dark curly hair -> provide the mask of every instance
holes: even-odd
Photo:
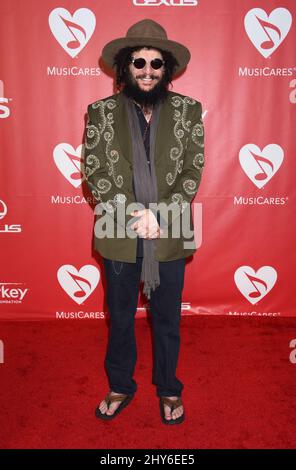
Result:
[[[144,47],[148,49],[155,49],[159,51],[162,55],[165,65],[164,80],[167,85],[171,83],[174,72],[176,68],[179,64],[178,62],[171,52],[160,49],[153,46],[139,46],[135,47],[129,47],[123,48],[115,55],[113,63],[113,67],[116,67],[116,86],[119,91],[125,81],[125,77],[127,72],[127,66],[131,58],[132,53],[140,50]]]

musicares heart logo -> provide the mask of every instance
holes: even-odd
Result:
[[[239,153],[239,160],[242,168],[251,181],[260,189],[267,184],[267,183],[279,169],[283,161],[284,155],[283,149],[278,144],[269,144],[261,151],[257,145],[249,143],[242,147]]]
[[[86,8],[81,8],[75,11],[75,12],[72,16],[69,11],[63,8],[56,8],[49,14],[49,26],[55,38],[67,53],[73,58],[85,47],[94,32],[96,24],[96,18],[93,12]]]
[[[244,297],[253,305],[260,301],[264,297],[268,294],[275,284],[277,279],[277,272],[273,267],[269,266],[263,266],[256,272],[252,267],[248,266],[240,266],[236,271],[234,275],[234,279],[237,287]]]
[[[54,160],[56,165],[65,178],[76,188],[80,186],[85,179],[83,162],[81,153],[82,151],[82,145],[79,145],[76,150],[70,145],[66,143],[61,143],[56,146],[53,153]]]
[[[100,278],[100,272],[95,266],[91,265],[85,265],[78,271],[74,266],[70,265],[64,265],[59,268],[57,273],[57,277],[59,282],[61,286],[68,295],[79,305],[83,303],[91,294],[97,286],[99,282]]]
[[[249,38],[258,51],[266,58],[270,56],[279,46],[283,41],[289,32],[292,22],[292,17],[290,12],[285,8],[277,8],[272,11],[269,16],[267,14],[262,8],[254,8],[246,14],[244,21],[246,31]]]

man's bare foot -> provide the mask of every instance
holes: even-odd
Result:
[[[181,405],[178,407],[171,413],[171,409],[168,405],[164,404],[165,419],[167,420],[176,419],[183,415],[184,411],[183,405]],[[172,397],[166,397],[164,398],[168,398],[171,400],[176,400],[179,398],[174,396]]]
[[[99,408],[102,414],[112,415],[120,405],[123,402],[121,401],[112,402],[108,408],[106,401],[104,400],[100,403]],[[111,391],[111,395],[113,396],[122,395],[122,394]]]

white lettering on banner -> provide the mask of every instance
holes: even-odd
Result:
[[[47,66],[47,75],[50,76],[78,76],[97,77],[102,74],[100,68],[79,67],[75,66],[71,67],[67,67]]]
[[[294,80],[291,80],[289,85],[292,90],[289,95],[289,99],[290,103],[295,104],[296,102],[296,79],[292,79]]]
[[[191,303],[189,302],[181,302],[181,309],[184,310],[190,310],[191,308]]]
[[[96,23],[96,18],[93,12],[86,8],[81,8],[75,11],[72,16],[69,11],[63,8],[54,8],[49,15],[49,19],[48,19],[50,28],[53,35],[57,41],[61,46],[72,58],[77,57],[77,55],[86,45],[90,39],[95,29]]]
[[[80,195],[72,196],[66,196],[52,195],[51,198],[51,203],[54,204],[89,204],[93,205],[97,202],[95,198],[91,196],[87,197],[85,197]]]
[[[0,114],[0,118],[6,118],[10,116],[10,111],[9,107],[4,104],[1,104],[2,103],[8,103],[9,101],[9,99],[4,97],[4,84],[2,80],[0,80]]]
[[[0,226],[0,233],[19,233],[22,231],[21,226],[22,225],[16,224],[6,224],[2,226]],[[4,218],[7,214],[8,210],[7,211],[7,206],[3,200],[0,200],[0,220]]]
[[[249,312],[244,311],[246,312],[229,311],[228,314],[228,315],[239,316],[260,316],[273,317],[277,317],[281,315],[281,313],[279,312],[259,312],[255,311]]]
[[[10,287],[8,286],[15,285],[22,285],[22,283],[10,283],[0,282],[0,303],[21,303],[27,293],[29,289],[27,288],[21,289],[23,288]]]
[[[246,32],[251,42],[264,58],[268,58],[276,50],[286,37],[291,27],[292,21],[292,14],[285,8],[277,8],[272,11],[269,16],[267,14],[262,8],[252,8],[245,16],[244,23]]]
[[[63,312],[65,311],[59,312],[57,310],[56,315],[56,319],[101,319],[105,318],[105,312],[101,311],[91,312],[79,311]]]
[[[0,341],[0,364],[3,364],[4,362],[4,343],[1,339]]]
[[[260,205],[264,206],[269,205],[286,205],[289,199],[288,197],[266,197],[262,196],[254,197],[234,196],[234,202],[233,200],[234,205]]]
[[[238,76],[241,77],[260,77],[264,76],[267,77],[283,77],[295,75],[296,71],[296,66],[282,68],[278,67],[278,68],[265,67],[261,68],[259,67],[255,68],[251,68],[246,66],[244,67],[240,66],[238,69]]]
[[[92,293],[97,286],[100,280],[100,272],[95,266],[91,265],[85,265],[78,271],[74,266],[70,265],[64,265],[59,268],[57,273],[57,277],[60,284],[64,291],[79,305],[83,303]]]
[[[16,224],[9,224],[11,225],[6,224],[5,225],[0,227],[0,233],[19,233],[23,230],[21,230],[21,226]]]
[[[168,6],[197,6],[198,4],[198,0],[133,0],[133,4],[136,6],[159,6],[163,5]]]
[[[251,266],[241,266],[235,271],[234,278],[235,283],[238,289],[245,298],[253,305],[260,301],[264,297],[269,293],[274,286],[276,282],[277,278],[277,272],[273,267],[269,266],[264,266],[257,270],[257,273]]]
[[[292,364],[296,364],[296,339],[292,339],[290,342],[290,348],[295,348],[290,352],[289,359]]]
[[[261,150],[256,144],[249,143],[240,148],[239,157],[240,164],[243,170],[256,187],[260,189],[264,187],[277,172],[282,164],[284,157],[284,151],[278,144],[270,144],[266,146]]]

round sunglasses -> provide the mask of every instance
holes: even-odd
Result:
[[[145,66],[147,62],[146,61],[144,58],[131,58],[131,62],[137,70],[138,69],[143,69]],[[160,69],[165,63],[166,62],[161,59],[157,58],[150,61],[150,64],[153,69],[156,70]]]

